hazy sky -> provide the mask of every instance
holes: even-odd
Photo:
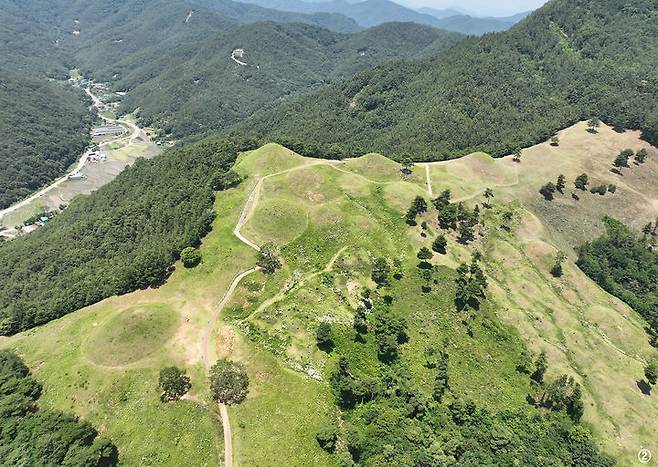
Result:
[[[534,9],[544,4],[548,0],[403,0],[407,3],[414,6],[427,6],[437,8],[448,8],[453,7],[458,9],[467,10],[480,14],[496,16],[503,16]]]

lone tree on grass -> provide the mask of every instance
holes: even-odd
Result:
[[[599,118],[595,117],[592,117],[587,123],[588,128],[588,132],[593,133],[597,133],[598,128],[601,126],[601,122]]]
[[[576,188],[585,191],[587,190],[587,186],[589,183],[589,179],[588,175],[583,173],[576,178],[574,184]]]
[[[485,208],[489,209],[492,207],[491,204],[490,200],[494,197],[494,193],[492,189],[490,188],[486,188],[484,194],[484,196],[486,200],[483,204]]]
[[[554,198],[554,194],[557,189],[556,185],[551,182],[548,182],[548,183],[541,187],[539,191],[542,196],[548,201],[552,201]]]
[[[458,239],[459,243],[466,245],[467,244],[475,239],[475,234],[473,228],[470,223],[466,222],[461,222],[458,229],[459,233]]]
[[[446,254],[447,252],[447,241],[444,235],[442,234],[441,234],[437,236],[432,245],[432,250],[440,254]]]
[[[648,384],[652,386],[658,384],[658,357],[654,357],[649,361],[645,367],[644,371],[646,380],[647,380]]]
[[[354,317],[353,323],[353,327],[358,334],[367,334],[368,330],[368,324],[366,308],[363,306],[359,306],[356,311]]]
[[[422,247],[417,254],[417,258],[424,262],[428,261],[428,260],[432,259],[433,255],[433,253],[426,247]]]
[[[371,277],[374,282],[380,287],[381,287],[387,284],[389,280],[389,275],[391,271],[388,263],[385,258],[380,257],[375,259],[373,264],[373,268],[371,273]]]
[[[647,157],[648,153],[646,149],[643,148],[636,152],[634,159],[637,164],[641,164],[645,162]]]
[[[561,173],[558,177],[556,185],[556,189],[562,194],[564,194],[564,190],[566,187],[566,177],[562,174]]]
[[[520,163],[522,158],[522,150],[521,148],[517,148],[514,153],[513,157],[513,161],[517,163]]]
[[[328,452],[334,452],[336,447],[336,443],[338,436],[338,431],[334,424],[330,424],[324,425],[316,431],[316,439],[321,448]]]
[[[210,385],[213,398],[218,402],[229,405],[238,404],[244,401],[248,393],[249,379],[243,364],[226,359],[220,359],[211,367],[210,374]]]
[[[317,346],[322,350],[329,353],[332,351],[334,343],[332,329],[330,324],[326,322],[321,322],[316,330],[316,334]]]
[[[401,170],[405,175],[409,175],[411,174],[413,170],[414,164],[413,160],[409,157],[405,157],[401,162],[402,167]]]
[[[553,276],[557,278],[561,277],[563,274],[563,264],[565,260],[566,262],[566,256],[564,253],[560,252],[556,255],[555,261],[550,271]]]
[[[445,189],[439,196],[433,200],[432,201],[433,204],[437,210],[439,210],[449,205],[451,201],[451,192],[449,189]]]
[[[276,246],[272,243],[267,243],[260,248],[258,261],[257,265],[262,268],[263,271],[268,274],[272,274],[282,266],[281,261],[278,259]]]
[[[556,135],[555,135],[550,138],[550,144],[555,147],[559,146],[560,140],[558,136]]]
[[[479,309],[481,301],[486,298],[485,291],[488,286],[488,284],[483,272],[478,263],[478,258],[474,255],[470,266],[463,262],[457,269],[458,276],[456,280],[457,292],[456,290],[455,304],[457,309],[461,311],[469,307],[476,310]]]
[[[408,225],[415,226],[416,224],[416,218],[418,214],[421,214],[427,211],[427,202],[421,196],[417,196],[413,201],[406,215],[406,221]]]
[[[195,248],[191,247],[187,247],[181,251],[180,257],[182,261],[185,268],[192,268],[196,266],[201,262],[202,256],[199,250]]]
[[[169,401],[174,401],[179,399],[188,392],[191,387],[190,378],[184,372],[184,371],[174,366],[161,369],[159,376],[159,386],[163,392],[161,399],[166,402]]]
[[[535,370],[530,377],[535,383],[539,384],[543,384],[544,380],[544,376],[548,368],[547,355],[543,350],[539,355],[535,363]]]
[[[590,191],[593,194],[598,194],[602,196],[603,196],[607,193],[608,187],[607,185],[600,185],[591,188]]]

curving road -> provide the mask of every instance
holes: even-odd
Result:
[[[68,179],[70,175],[78,172],[85,166],[88,161],[89,150],[87,150],[80,158],[74,168],[47,186],[15,204],[6,208],[0,212],[0,218],[17,210],[27,205],[36,199],[41,197],[59,186]],[[143,130],[133,123],[123,119],[112,119],[99,114],[100,118],[106,122],[126,126],[132,131],[129,136],[122,135],[103,144],[115,143],[128,138],[128,145],[134,144],[135,140],[140,137],[145,138],[146,136]],[[94,105],[98,110],[102,103],[100,99],[91,92],[90,88],[86,88],[85,92],[92,100]]]

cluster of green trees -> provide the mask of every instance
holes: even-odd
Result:
[[[613,161],[613,167],[612,171],[621,175],[622,175],[622,168],[630,168],[629,162],[631,157],[633,157],[635,165],[641,165],[645,163],[648,156],[648,151],[643,148],[635,152],[630,149],[626,149],[620,152],[617,156]]]
[[[98,436],[97,431],[87,421],[80,421],[76,416],[55,410],[38,409],[37,403],[42,393],[42,386],[31,376],[28,368],[15,353],[5,350],[0,350],[0,462],[4,465],[59,465],[82,466],[112,466],[118,463],[118,449],[108,440]]]
[[[580,247],[578,253],[577,265],[592,279],[604,289],[624,301],[642,316],[647,322],[647,329],[652,345],[658,346],[658,254],[647,246],[646,232],[644,238],[637,236],[627,227],[617,220],[607,217],[603,219],[606,229],[605,235]],[[649,223],[649,229],[644,228],[651,234],[652,230]]]
[[[579,383],[572,377],[564,374],[550,381],[545,380],[545,374],[548,368],[546,353],[542,352],[538,357],[533,366],[527,363],[529,357],[527,353],[521,356],[523,357],[518,369],[523,372],[530,374],[531,382],[531,393],[528,398],[536,407],[545,409],[556,412],[564,411],[576,424],[580,421],[584,413],[584,405],[582,399],[582,391]]]
[[[658,84],[654,78],[658,48],[655,20],[655,3],[650,0],[553,0],[507,32],[466,39],[444,53],[424,60],[388,63],[357,75],[350,80],[329,86],[297,99],[288,100],[237,125],[236,133],[273,137],[308,138],[319,143],[361,147],[399,159],[411,155],[416,160],[440,160],[483,150],[497,156],[513,153],[518,146],[526,147],[549,139],[555,131],[596,114],[601,121],[617,126],[643,130],[644,139],[658,144]]]
[[[472,211],[463,203],[451,203],[451,194],[450,190],[445,190],[435,199],[431,201],[438,211],[438,221],[439,225],[442,229],[455,231],[458,235],[458,241],[463,244],[467,244],[476,239],[474,228],[480,223],[480,210],[477,204]],[[491,197],[493,197],[493,193],[489,190],[487,193],[487,201]]]
[[[475,253],[471,261],[470,265],[462,262],[457,269],[456,290],[455,304],[458,310],[463,310],[467,308],[476,310],[480,308],[481,301],[486,298],[485,294],[488,284],[484,273],[479,264],[480,257],[479,253]]]
[[[410,339],[404,318],[400,314],[382,289],[366,294],[354,318],[355,341],[358,351],[343,353],[338,346],[337,362],[328,379],[343,421],[320,426],[315,435],[321,448],[336,455],[343,465],[474,465],[587,465],[610,466],[615,463],[611,458],[599,452],[589,431],[579,423],[583,408],[579,385],[567,376],[544,382],[546,367],[545,356],[527,364],[524,370],[534,382],[528,398],[536,408],[493,413],[456,394],[451,387],[449,346],[447,342],[428,357],[421,380],[411,377],[411,369],[400,344]],[[375,352],[380,365],[364,367],[362,363],[370,352]],[[377,344],[374,348],[367,344],[370,333]]]
[[[423,197],[417,196],[412,202],[412,203],[406,214],[406,221],[408,225],[413,226],[417,225],[416,220],[417,216],[426,212],[428,208],[427,203]]]
[[[198,245],[202,237],[210,230],[214,216],[213,204],[215,199],[212,184],[214,176],[231,168],[240,150],[254,149],[247,143],[211,139],[176,150],[172,150],[155,159],[139,160],[110,183],[89,196],[76,198],[67,209],[43,227],[31,234],[0,245],[0,333],[4,335],[15,333],[49,321],[110,296],[162,284],[171,271],[171,267],[186,247]]]

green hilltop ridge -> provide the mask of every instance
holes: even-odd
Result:
[[[204,361],[227,357],[245,364],[251,388],[246,401],[229,408],[235,463],[263,465],[284,457],[294,464],[333,465],[342,459],[360,462],[491,462],[511,456],[531,465],[542,458],[567,465],[611,465],[610,455],[624,465],[636,458],[638,445],[652,447],[657,398],[641,393],[644,364],[657,352],[649,346],[643,319],[627,305],[604,292],[575,266],[575,247],[602,234],[602,212],[639,229],[657,216],[654,180],[658,170],[658,150],[641,141],[637,132],[618,133],[603,125],[594,135],[583,122],[559,133],[559,147],[544,143],[523,151],[521,162],[479,153],[458,160],[405,167],[377,153],[342,161],[305,158],[275,143],[256,148],[209,141],[170,152],[132,168],[34,234],[0,246],[2,262],[32,267],[22,252],[41,251],[40,264],[67,257],[66,240],[98,216],[113,224],[140,205],[142,231],[132,251],[119,251],[118,262],[142,266],[157,278],[168,269],[167,245],[199,245],[188,233],[196,221],[213,219],[200,245],[201,263],[189,269],[176,262],[176,270],[158,286],[108,298],[28,332],[0,340],[0,346],[16,349],[29,365],[42,361],[35,376],[60,390],[47,398],[48,407],[71,410],[100,426],[119,449],[124,463],[148,456],[153,462],[214,463],[222,454],[221,431],[210,408]],[[605,196],[584,191],[576,201],[566,190],[549,203],[537,191],[544,182],[564,173],[569,184],[586,170],[593,183],[617,184],[616,192]],[[67,260],[65,276],[86,276],[87,284],[76,284],[75,296],[101,300],[86,292],[124,268],[103,259],[78,265]],[[157,388],[157,371],[170,364],[185,368],[193,386],[188,398],[162,405]],[[241,237],[262,246],[274,241],[281,268],[270,274],[249,270],[258,260],[256,252],[235,235],[236,228]],[[627,169],[623,177],[607,170],[618,152],[629,147],[648,150],[646,163]],[[170,227],[175,218],[147,215],[161,212],[188,183],[187,226]],[[230,166],[245,179],[239,186],[215,193],[214,216],[207,217],[211,190]],[[26,300],[14,300],[15,309],[29,302],[39,283],[53,283],[45,269],[37,275],[20,275]],[[459,216],[456,230],[443,225],[445,203],[431,201],[448,188]],[[87,244],[87,255],[98,257],[97,249],[120,243],[124,232],[111,230],[101,245]],[[181,438],[169,436],[182,419],[196,428]],[[558,251],[567,252],[560,278],[551,273]],[[416,211],[411,226],[407,210],[422,196],[428,209]],[[235,277],[242,277],[220,308],[215,308]],[[1,286],[19,297],[22,292],[6,280]],[[116,209],[97,214],[84,203]],[[62,297],[71,295],[70,284],[61,281]],[[157,221],[168,235],[151,233]],[[160,426],[156,435],[145,429],[146,423]],[[474,225],[467,239],[461,225]],[[153,438],[159,441],[157,453],[151,449]]]
[[[467,39],[445,52],[423,60],[391,62],[260,113],[237,125],[231,133],[312,142],[316,144],[338,144],[346,154],[382,152],[399,160],[408,155],[417,160],[441,160],[484,150],[496,156],[511,154],[518,146],[525,147],[546,140],[557,130],[594,116],[612,125],[643,130],[647,140],[656,143],[658,120],[657,98],[658,88],[654,75],[658,53],[658,23],[655,2],[643,0],[552,0],[507,32]]]

